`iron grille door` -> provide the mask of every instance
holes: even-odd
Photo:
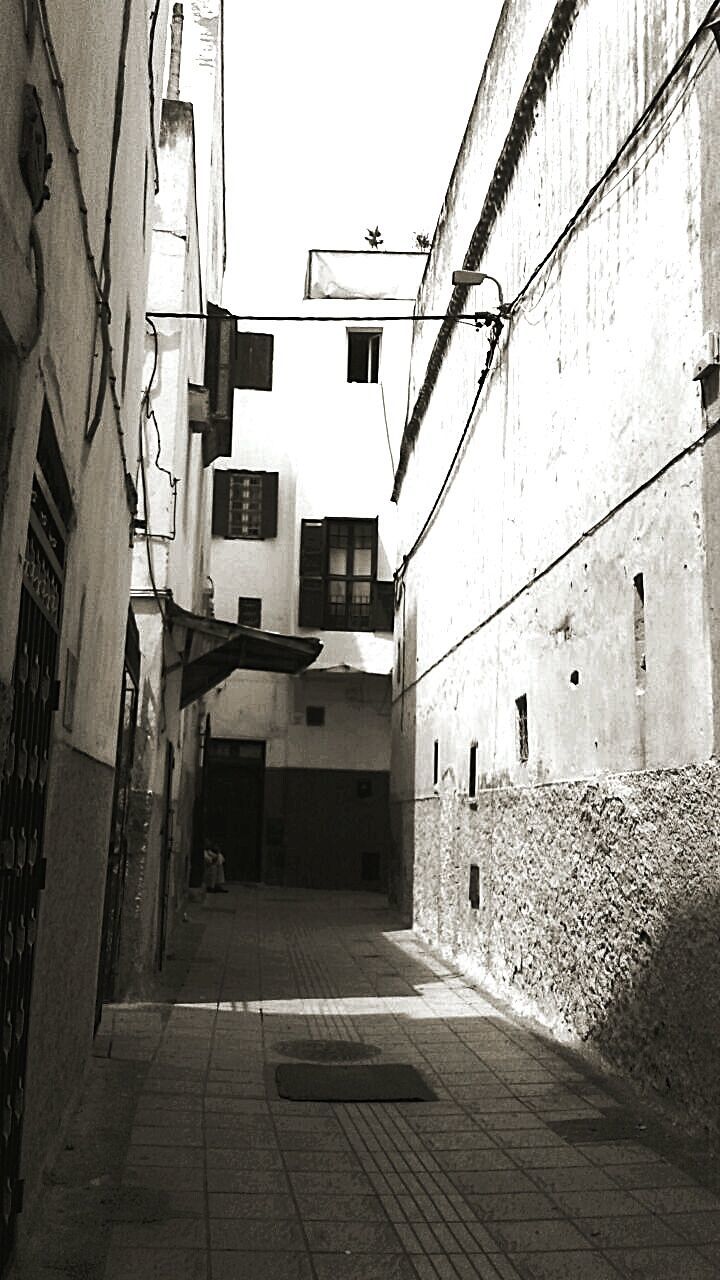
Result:
[[[35,475],[24,565],[14,670],[14,704],[4,774],[0,781],[0,1032],[0,1193],[1,1199],[0,1272],[5,1267],[13,1247],[17,1214],[21,1207],[20,1156],[33,958],[40,892],[44,886],[43,836],[52,714],[56,704],[56,677],[65,553],[65,529],[41,477]]]

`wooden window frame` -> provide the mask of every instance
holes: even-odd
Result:
[[[379,383],[380,362],[382,343],[382,329],[372,328],[348,328],[347,333],[347,383],[374,385]],[[366,348],[364,354],[361,349],[364,344]]]
[[[304,519],[301,524],[299,625],[317,630],[361,632],[392,632],[394,616],[394,583],[377,581],[378,551],[378,518],[335,516],[316,520]],[[347,527],[348,573],[331,572],[333,537],[338,535],[338,525]],[[370,572],[355,573],[354,555],[357,550],[368,550],[359,545],[361,535],[364,541],[370,534]],[[353,608],[353,584],[368,584],[368,599],[361,610]],[[338,607],[337,593],[334,603],[332,599],[332,587],[339,582],[345,582],[344,609]]]
[[[259,541],[277,536],[278,489],[278,473],[243,469],[215,469],[213,481],[212,535],[232,539]],[[253,482],[252,487],[258,496],[254,501],[256,509],[253,513],[250,509],[250,486],[246,485],[246,496],[241,493],[245,480]],[[243,520],[243,506],[247,517]]]

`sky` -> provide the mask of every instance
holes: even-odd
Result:
[[[311,248],[364,249],[366,231],[379,225],[386,250],[414,249],[417,231],[432,236],[482,71],[502,0],[384,0],[376,4],[331,0],[225,0],[226,30],[225,75],[228,256],[223,303],[234,311],[266,313],[295,306],[302,298],[307,251]]]

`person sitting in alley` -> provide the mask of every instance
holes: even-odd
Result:
[[[224,864],[224,858],[218,844],[209,840],[205,846],[203,853],[204,863],[204,881],[207,892],[214,893],[227,893],[228,890],[225,885]]]

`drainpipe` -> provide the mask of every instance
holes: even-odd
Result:
[[[180,74],[182,47],[182,37],[184,17],[182,3],[176,2],[173,6],[173,11],[171,23],[171,42],[167,94],[167,98],[173,100],[179,100],[180,92]]]

